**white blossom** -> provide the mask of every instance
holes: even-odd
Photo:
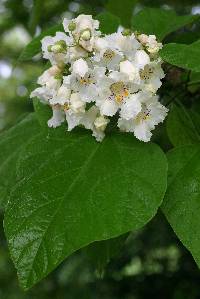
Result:
[[[120,61],[124,60],[123,59],[123,53],[121,52],[117,49],[117,45],[110,40],[105,38],[97,38],[95,44],[95,50],[96,50],[95,54],[93,58],[94,62],[101,66],[107,67],[108,70],[118,70]]]
[[[81,69],[81,67],[77,69],[77,71],[73,68],[72,74],[66,77],[64,77],[64,83],[75,92],[79,92],[81,99],[86,102],[90,102],[95,101],[101,91],[101,80],[106,77],[105,76],[106,69],[103,67],[94,66],[94,68],[93,69],[86,67]]]
[[[39,86],[31,93],[30,98],[37,97],[52,108],[53,114],[47,126],[56,128],[66,120],[69,132],[76,127],[81,126],[90,131],[97,141],[102,141],[105,136],[107,127],[112,117],[116,117],[116,123],[121,131],[133,133],[138,140],[148,142],[156,125],[163,121],[167,115],[168,109],[161,104],[156,93],[161,86],[165,75],[162,68],[162,61],[158,54],[163,45],[158,42],[155,35],[137,34],[128,29],[110,34],[102,34],[99,30],[99,21],[93,19],[91,15],[81,15],[71,20],[64,19],[63,24],[65,32],[57,32],[54,37],[48,36],[42,39],[42,47],[43,57],[51,62],[52,66],[43,73],[37,80]]]
[[[128,77],[125,73],[115,71],[110,73],[106,79],[102,80],[103,89],[102,87],[102,92],[97,99],[96,103],[99,108],[102,115],[109,116],[114,116],[122,108],[122,113],[126,113],[130,106],[132,107],[132,111],[128,113],[126,117],[128,118],[128,115],[133,115],[138,113],[138,109],[140,109],[140,105],[137,101],[136,97],[133,96],[137,89],[137,88],[134,84],[130,82]]]
[[[43,57],[46,59],[50,60],[50,61],[53,65],[67,63],[69,60],[68,50],[68,46],[71,45],[72,41],[72,39],[64,33],[62,32],[57,32],[55,37],[47,36],[42,39],[42,47]]]
[[[162,50],[162,43],[159,43],[157,40],[155,35],[149,35],[149,36],[145,34],[142,34],[138,36],[139,41],[144,45],[149,53],[154,54],[158,53],[161,48]]]
[[[93,49],[95,38],[99,34],[97,30],[99,27],[99,21],[93,19],[91,15],[79,15],[78,17],[72,20],[70,20],[64,19],[63,23],[64,29],[67,32],[74,38],[75,42],[86,50],[90,52],[93,50]]]
[[[151,132],[155,127],[157,125],[164,120],[167,114],[168,110],[167,108],[160,104],[160,103],[157,96],[147,95],[149,94],[144,94],[141,98],[142,109],[141,110],[136,116],[136,117],[128,120],[121,118],[118,121],[118,125],[121,131],[129,132],[133,132],[136,138],[137,138],[142,141],[146,142],[150,141],[152,134]]]

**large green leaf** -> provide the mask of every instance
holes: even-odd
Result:
[[[29,140],[29,139],[34,137],[35,135],[40,133],[40,127],[38,122],[34,114],[30,114],[16,125],[10,129],[4,132],[0,136],[0,149],[1,147],[0,154],[0,205],[5,206],[7,201],[7,196],[9,192],[11,187],[15,185],[16,166],[17,160],[20,152],[23,147]]]
[[[100,28],[101,32],[105,34],[109,34],[117,31],[118,28],[120,24],[120,18],[114,15],[109,12],[103,12],[99,14],[94,18],[100,21]]]
[[[177,148],[170,151],[168,155],[169,169],[168,187],[162,207],[162,209],[175,232],[183,243],[191,252],[198,265],[200,266],[200,223],[199,219],[200,207],[200,145],[190,145]]]
[[[62,24],[58,24],[60,25],[56,25],[44,31],[38,36],[34,38],[33,39],[25,48],[22,52],[19,58],[19,61],[27,61],[31,59],[37,54],[41,52],[41,41],[43,37],[48,36],[54,35],[56,32],[64,30]]]
[[[97,274],[101,277],[103,276],[105,269],[107,265],[111,260],[112,258],[117,257],[122,249],[129,234],[128,233],[122,235],[118,237],[107,240],[106,240],[95,242],[91,244],[85,248],[85,251],[89,259],[95,267],[96,269]]]
[[[196,72],[200,72],[200,54],[199,56],[200,50],[200,40],[196,41],[196,42],[189,45],[172,43],[168,44],[166,44],[160,52],[161,57],[164,61],[176,66]]]
[[[183,145],[196,143],[200,142],[200,136],[198,130],[197,126],[196,128],[197,119],[193,120],[193,114],[187,109],[183,107],[180,107],[176,105],[172,105],[174,106],[171,106],[167,121],[167,130],[168,136],[171,142],[174,146],[178,146]]]
[[[126,27],[130,27],[131,17],[132,17],[134,8],[138,1],[139,0],[109,0],[105,8],[113,14],[119,17],[121,21],[121,24]]]
[[[18,182],[12,191],[4,223],[6,233],[12,258],[18,271],[20,281],[23,288],[28,288],[45,276],[69,255],[80,248],[96,241],[109,239],[139,228],[149,221],[155,214],[162,201],[166,187],[166,179],[167,165],[165,156],[158,146],[151,143],[145,144],[135,140],[134,136],[122,134],[113,134],[105,139],[103,143],[98,143],[84,130],[67,133],[64,128],[53,130],[47,136],[42,134],[34,139],[27,146],[19,161]]]
[[[52,114],[52,110],[50,106],[41,102],[39,99],[35,98],[34,97],[33,102],[34,108],[36,116],[42,128],[48,130],[48,128],[47,121],[51,118]]]
[[[194,16],[190,15],[183,16],[179,16],[172,10],[166,10],[155,8],[145,8],[144,10],[140,11],[137,15],[133,16],[132,23],[132,28],[141,32],[142,33],[151,34],[155,34],[159,40],[162,40],[169,34],[188,24],[192,23],[200,18],[199,17],[198,15]]]

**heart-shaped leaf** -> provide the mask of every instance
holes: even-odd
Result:
[[[190,145],[173,149],[168,155],[169,169],[168,188],[163,202],[162,209],[172,227],[185,246],[189,249],[197,263],[200,267],[200,223],[199,219],[200,207],[200,145]]]
[[[38,122],[34,114],[30,114],[13,127],[10,129],[4,132],[0,135],[0,149],[1,147],[0,154],[0,205],[5,206],[7,201],[7,196],[9,192],[11,187],[15,184],[16,166],[17,160],[20,152],[25,144],[32,138],[36,135],[40,133],[40,127]]]
[[[138,1],[139,0],[122,0],[124,1],[118,0],[108,0],[108,2],[106,5],[106,9],[113,14],[119,17],[121,21],[121,25],[122,25],[125,27],[130,27],[131,17],[132,17],[134,8]]]
[[[196,121],[193,120],[193,116],[192,112],[182,106],[180,107],[179,107],[175,105],[171,106],[167,121],[167,130],[168,136],[172,144],[175,146],[185,145],[200,142],[200,136],[198,131],[196,127]]]
[[[120,18],[114,15],[109,12],[104,12],[99,14],[98,14],[95,19],[99,20],[100,24],[99,24],[101,32],[105,34],[109,34],[117,31],[118,28],[120,24]]]
[[[186,25],[190,24],[199,19],[198,15],[192,16],[194,15],[179,16],[172,10],[166,10],[155,8],[145,8],[144,10],[140,11],[137,15],[133,16],[132,23],[132,28],[141,32],[142,33],[151,34],[155,34],[159,40],[163,40],[168,34],[177,30]]]
[[[200,54],[199,56],[200,50],[200,40],[197,41],[189,45],[172,43],[168,44],[166,44],[160,52],[160,55],[164,61],[176,66],[196,72],[200,72]]]
[[[116,237],[129,231],[137,229],[149,221],[155,214],[162,201],[166,187],[166,178],[167,166],[165,156],[158,146],[151,143],[145,144],[135,140],[134,136],[122,134],[113,134],[105,139],[103,143],[98,143],[88,134],[83,130],[71,133],[64,133],[63,128],[56,130],[47,136],[42,134],[30,142],[19,159],[18,182],[12,191],[5,217],[5,229],[12,258],[18,271],[20,281],[23,288],[28,288],[43,278],[68,256],[75,251],[95,241],[104,240]]]

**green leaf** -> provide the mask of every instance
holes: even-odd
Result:
[[[176,105],[172,105],[174,106],[171,106],[169,114],[167,120],[167,131],[170,142],[175,146],[177,146],[196,143],[200,142],[200,136],[195,124],[195,123],[192,118],[192,115],[190,111],[183,107],[180,107]]]
[[[189,87],[190,86],[197,85],[195,86],[199,88],[200,82],[200,72],[191,72],[189,84],[188,82]]]
[[[52,115],[52,110],[50,106],[43,103],[38,99],[36,98],[34,98],[33,103],[36,116],[41,126],[47,129],[48,129],[47,122],[51,117]]]
[[[200,54],[199,56],[200,50],[200,40],[196,41],[196,42],[189,45],[179,44],[174,43],[166,44],[160,52],[160,55],[164,61],[176,66],[196,72],[200,72]]]
[[[138,1],[139,0],[109,0],[105,8],[113,14],[119,17],[121,21],[121,25],[122,25],[125,27],[130,27],[131,17],[132,17],[134,8]]]
[[[39,26],[41,17],[42,17],[44,7],[43,6],[44,2],[41,0],[34,0],[33,4],[33,8],[32,8],[29,20],[29,22],[28,26],[31,33],[33,35],[35,34],[37,26]]]
[[[62,24],[58,24],[60,25],[56,25],[44,31],[37,37],[32,40],[25,48],[22,52],[19,58],[19,61],[26,61],[30,60],[36,55],[41,52],[41,40],[46,36],[53,36],[56,32],[61,31],[63,31],[63,27]]]
[[[99,28],[104,34],[108,34],[116,32],[120,24],[120,18],[108,12],[104,12],[99,14],[94,18],[100,21],[100,28]]]
[[[19,154],[21,150],[28,141],[37,134],[40,133],[40,128],[37,120],[33,112],[26,117],[16,125],[10,129],[4,132],[0,136],[0,149],[1,147],[0,156],[0,206],[5,206],[7,202],[8,195],[10,190],[15,184],[16,169],[16,165]]]
[[[97,273],[99,277],[103,277],[106,265],[110,262],[112,258],[116,257],[120,252],[122,249],[129,234],[125,234],[116,238],[112,238],[112,239],[95,242],[86,247],[85,251],[90,260],[95,266]]]
[[[12,191],[5,217],[4,225],[12,258],[16,266],[21,284],[25,289],[29,288],[49,273],[68,256],[77,250],[95,241],[105,240],[116,237],[129,231],[138,229],[147,223],[155,214],[162,201],[166,187],[166,179],[167,165],[165,156],[158,146],[151,143],[145,144],[138,141],[131,135],[121,134],[113,134],[109,136],[101,143],[96,142],[85,130],[78,130],[72,133],[68,133],[61,129],[52,130],[51,136],[42,134],[31,141],[21,155],[18,165],[18,182]]]
[[[168,156],[169,168],[168,188],[163,202],[162,209],[164,213],[175,232],[182,242],[190,251],[200,268],[200,224],[199,220],[200,202],[200,145],[190,145],[177,148],[176,148],[169,152]]]
[[[155,34],[159,40],[163,40],[167,35],[179,29],[184,26],[192,23],[198,20],[199,16],[198,15],[192,16],[193,15],[180,16],[176,15],[176,13],[172,10],[166,10],[155,8],[145,8],[144,10],[140,11],[137,15],[133,16],[132,21],[132,26],[133,30],[136,30],[142,33],[151,34]]]

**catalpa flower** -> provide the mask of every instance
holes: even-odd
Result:
[[[39,77],[37,82],[40,86],[31,93],[31,97],[38,97],[43,102],[51,106],[53,115],[48,122],[48,126],[55,128],[59,126],[66,120],[69,132],[79,125],[90,131],[97,141],[102,141],[106,134],[106,129],[113,117],[120,131],[133,133],[136,138],[144,142],[148,142],[156,125],[165,120],[168,110],[159,102],[159,98],[156,94],[161,85],[164,74],[162,67],[162,61],[159,56],[159,50],[163,47],[154,35],[138,34],[128,30],[119,31],[112,34],[102,34],[99,30],[99,21],[93,19],[91,15],[80,15],[72,20],[64,19],[63,23],[65,32],[57,32],[54,37],[48,36],[42,39],[42,49],[44,58],[49,60],[52,66]]]
[[[90,102],[95,101],[95,100],[98,96],[99,92],[101,92],[100,86],[99,83],[105,76],[106,68],[102,67],[95,66],[91,66],[94,68],[89,68],[89,67],[86,61],[81,58],[75,61],[72,67],[72,72],[70,76],[64,77],[64,82],[69,88],[75,92],[79,92],[80,96],[82,100],[89,103]]]
[[[135,117],[128,120],[127,119],[119,118],[118,123],[118,127],[119,127],[121,131],[129,132],[133,132],[136,138],[137,138],[142,141],[146,142],[150,141],[152,134],[151,132],[155,127],[157,125],[164,120],[167,114],[168,110],[167,108],[160,104],[160,103],[157,96],[154,96],[150,94],[143,94],[140,99],[142,107],[141,111]]]

